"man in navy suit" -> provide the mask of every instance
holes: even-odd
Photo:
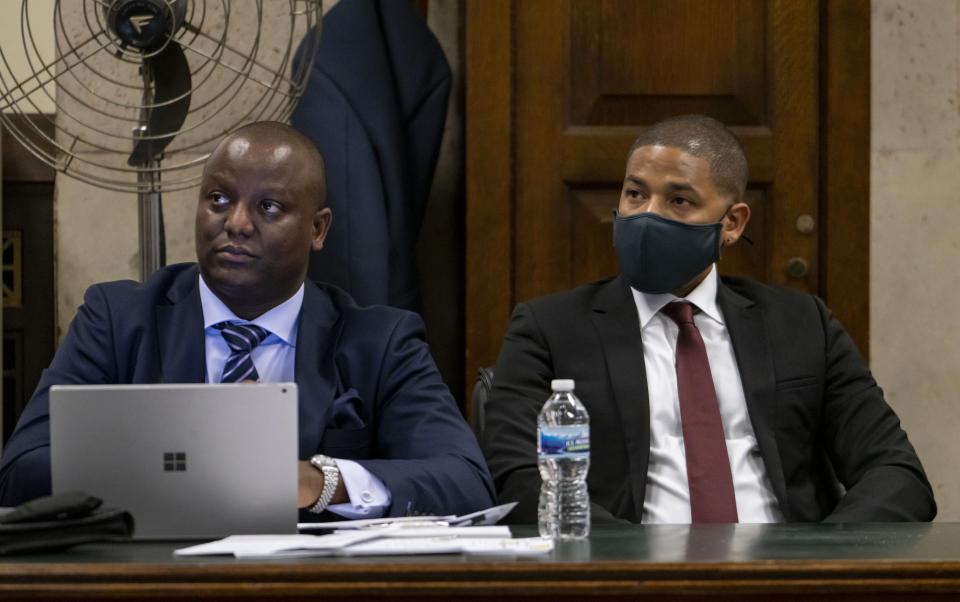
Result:
[[[386,307],[359,307],[343,290],[306,280],[310,252],[321,249],[333,216],[324,205],[325,181],[322,157],[310,141],[294,129],[280,123],[254,123],[227,136],[208,158],[202,178],[196,220],[197,263],[165,266],[144,283],[121,281],[94,285],[88,291],[68,333],[20,419],[0,462],[0,505],[14,505],[50,492],[48,389],[52,384],[221,382],[231,375],[269,382],[295,381],[299,387],[299,503],[304,521],[327,510],[347,519],[386,515],[466,513],[493,504],[493,485],[477,444],[435,366],[425,342],[422,320],[414,313]],[[227,332],[256,333],[256,344],[246,357],[232,348]],[[253,366],[236,373],[236,363],[250,360]]]
[[[593,436],[588,484],[595,522],[652,523],[733,522],[863,522],[931,520],[937,512],[932,490],[912,445],[847,333],[823,303],[814,296],[717,274],[716,262],[724,249],[738,241],[750,217],[750,207],[743,202],[748,173],[746,157],[735,135],[719,122],[706,116],[686,115],[659,122],[641,134],[629,152],[614,228],[614,243],[621,269],[620,276],[518,304],[504,339],[486,408],[485,449],[501,502],[519,501],[509,519],[521,523],[535,521],[540,480],[537,465],[537,415],[555,378],[576,379],[576,391],[589,412]]]

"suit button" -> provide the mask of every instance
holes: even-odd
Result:
[[[371,492],[366,490],[361,493],[360,497],[361,501],[368,504],[373,502],[373,496]]]

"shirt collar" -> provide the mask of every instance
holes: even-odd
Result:
[[[701,283],[683,299],[691,303],[707,316],[720,324],[724,324],[723,316],[718,307],[716,301],[718,282],[717,270],[714,263],[710,271]],[[671,293],[654,294],[641,292],[631,287],[640,320],[641,331],[650,321],[666,304],[680,299]]]
[[[295,346],[298,320],[303,300],[305,287],[302,283],[299,288],[290,298],[257,317],[249,322],[262,327],[266,329],[289,345]],[[200,274],[199,279],[199,287],[205,330],[213,325],[223,321],[229,321],[248,322],[236,316],[209,288]]]

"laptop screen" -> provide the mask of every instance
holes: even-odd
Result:
[[[297,386],[293,383],[249,384],[58,385],[50,389],[51,459],[53,493],[77,489],[104,499],[104,505],[129,510],[135,519],[135,539],[192,539],[256,533],[295,533],[297,517],[297,467],[298,451]]]

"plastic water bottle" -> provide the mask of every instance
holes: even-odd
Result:
[[[573,539],[586,537],[590,531],[590,506],[586,480],[590,462],[589,416],[584,406],[574,394],[574,380],[558,379],[551,382],[553,393],[543,406],[538,418],[538,464],[542,482],[538,511],[539,534],[543,537]]]

